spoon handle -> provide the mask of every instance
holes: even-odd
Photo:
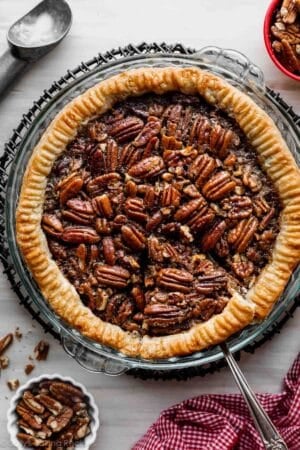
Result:
[[[15,57],[9,49],[0,57],[0,97],[6,91],[8,87],[17,76],[24,70],[28,63],[28,62],[22,59]]]
[[[232,354],[225,343],[221,343],[220,346],[223,352],[225,358],[237,384],[246,402],[253,419],[255,425],[260,435],[264,445],[267,450],[288,450],[287,446],[267,414],[262,407],[248,383],[245,377],[239,367]]]

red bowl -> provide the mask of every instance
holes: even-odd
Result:
[[[266,48],[269,55],[272,60],[277,67],[282,72],[286,75],[295,80],[300,81],[300,76],[295,74],[291,72],[284,66],[280,62],[277,58],[272,47],[271,33],[270,29],[273,24],[273,20],[274,14],[276,10],[281,4],[283,0],[272,0],[272,1],[268,8],[265,16],[263,32],[264,34],[264,39]]]

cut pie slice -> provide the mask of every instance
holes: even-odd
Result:
[[[24,258],[46,299],[57,314],[86,336],[130,355],[148,358],[163,358],[191,353],[222,341],[252,322],[265,317],[281,294],[300,258],[300,173],[293,158],[272,120],[247,96],[218,77],[194,68],[165,68],[161,69],[139,69],[121,74],[100,83],[67,105],[48,128],[33,152],[24,177],[16,220],[18,242]]]

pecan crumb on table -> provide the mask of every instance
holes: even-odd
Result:
[[[38,342],[34,349],[34,353],[35,359],[39,361],[43,361],[47,359],[50,346],[48,342],[42,340]]]

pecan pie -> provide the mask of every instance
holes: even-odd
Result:
[[[34,150],[24,177],[17,213],[17,239],[25,260],[45,297],[55,312],[86,336],[128,354],[148,358],[161,358],[191,353],[222,341],[255,320],[264,319],[284,289],[293,270],[299,261],[300,247],[300,175],[294,159],[273,122],[250,98],[217,76],[194,68],[162,68],[130,71],[101,82],[67,105],[51,124]]]

